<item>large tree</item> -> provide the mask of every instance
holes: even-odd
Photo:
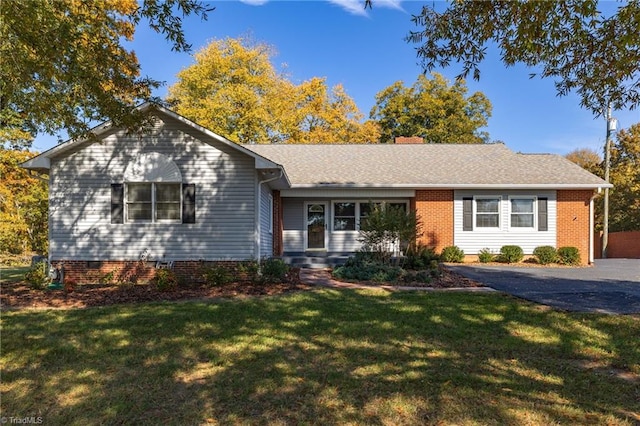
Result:
[[[610,181],[614,186],[610,193],[610,217],[609,230],[613,232],[619,231],[640,230],[640,122],[632,126],[627,130],[620,130],[611,148]]]
[[[589,148],[578,148],[565,155],[565,158],[580,166],[590,172],[599,176],[603,176],[602,159],[600,155],[595,151]]]
[[[603,114],[609,101],[614,109],[634,108],[640,101],[640,0],[631,0],[621,3],[614,13],[601,13],[600,7],[612,7],[596,0],[569,1],[561,0],[535,1],[518,1],[489,0],[485,1],[452,1],[442,13],[435,9],[441,7],[440,3],[428,3],[413,20],[418,28],[406,38],[417,45],[417,54],[426,70],[449,66],[453,61],[462,65],[460,76],[465,77],[471,73],[476,80],[480,78],[480,64],[485,57],[489,45],[494,44],[499,49],[503,63],[508,66],[521,63],[534,68],[534,75],[554,79],[558,95],[565,95],[575,90],[581,98],[581,105],[597,115]]]
[[[0,6],[0,146],[27,147],[37,132],[55,134],[63,129],[72,137],[85,136],[93,123],[106,120],[132,128],[138,127],[141,118],[131,114],[133,106],[151,97],[151,91],[162,83],[147,77],[140,77],[140,66],[134,52],[125,47],[125,42],[133,39],[136,25],[145,20],[153,30],[164,35],[175,51],[187,51],[190,47],[183,36],[182,17],[194,14],[206,20],[208,9],[198,0],[112,0],[90,1],[64,0],[1,0]]]
[[[611,152],[609,181],[615,186],[610,190],[609,203],[609,228],[610,232],[640,230],[640,122],[625,130],[620,130],[612,144]],[[604,162],[598,153],[588,148],[580,148],[567,154],[566,158],[600,177],[604,177]],[[596,225],[600,230],[603,225],[603,197],[598,197],[595,206]]]
[[[492,109],[490,101],[481,93],[477,92],[467,97],[468,90],[464,81],[458,79],[452,86],[441,74],[433,73],[430,79],[421,74],[412,87],[405,87],[402,81],[397,82],[376,94],[376,103],[370,113],[370,118],[377,120],[381,128],[381,142],[386,143],[392,142],[395,136],[423,136],[426,143],[482,143],[488,141],[488,134],[480,129],[486,125]]]
[[[316,77],[302,83],[294,89],[292,99],[294,103],[292,108],[285,112],[284,120],[294,119],[290,126],[285,126],[285,140],[289,143],[354,143],[377,142],[380,134],[379,126],[373,121],[360,122],[364,117],[359,111],[353,99],[349,97],[341,85],[335,85],[330,92],[325,79]]]
[[[19,254],[33,252],[43,253],[47,251],[48,230],[48,219],[47,182],[43,179],[32,176],[24,169],[20,167],[21,163],[36,155],[27,151],[19,151],[0,148],[0,198],[0,253]]]
[[[283,72],[277,70],[272,61],[274,50],[271,46],[244,38],[228,38],[213,41],[195,54],[193,64],[179,72],[176,83],[170,87],[167,100],[177,112],[214,131],[239,143],[364,142],[376,140],[378,133],[375,125],[360,123],[362,116],[354,103],[341,86],[337,86],[330,90],[323,78],[313,78],[298,85],[293,84]]]

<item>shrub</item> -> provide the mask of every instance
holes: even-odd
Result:
[[[444,248],[440,256],[440,260],[443,262],[456,263],[462,263],[464,260],[464,251],[458,247],[454,245],[455,246],[449,246]]]
[[[339,279],[363,281],[390,282],[398,280],[403,274],[404,270],[396,266],[386,264],[370,255],[365,252],[359,252],[354,256],[349,258],[344,265],[334,269],[333,276]]]
[[[406,269],[415,270],[419,270],[428,268],[433,260],[437,262],[440,258],[433,248],[422,245],[417,245],[408,249],[403,262],[403,267]]]
[[[571,246],[561,247],[557,249],[557,254],[559,262],[566,265],[576,265],[580,263],[580,256],[579,249]]]
[[[30,284],[32,288],[37,289],[44,289],[50,281],[48,274],[47,266],[47,262],[38,262],[33,264],[29,270],[25,275],[25,280]]]
[[[494,255],[489,248],[484,248],[478,252],[478,260],[482,263],[488,263],[494,260]]]
[[[406,271],[406,273],[402,275],[401,280],[407,284],[416,283],[421,283],[423,284],[431,282],[432,278],[430,272],[425,270],[419,271],[411,270],[413,271]]]
[[[500,252],[500,257],[501,261],[508,263],[516,263],[521,262],[524,256],[524,253],[521,247],[516,245],[506,245],[501,247]]]
[[[259,282],[259,276],[260,266],[259,262],[253,260],[249,260],[239,264],[237,271],[241,276],[240,278],[247,279],[253,283]]]
[[[545,265],[547,264],[556,262],[558,257],[555,247],[551,246],[539,246],[534,249],[533,253],[538,263]]]
[[[178,280],[175,272],[169,269],[159,269],[156,271],[156,275],[154,279],[156,287],[160,292],[172,291],[176,289],[178,285]]]
[[[378,254],[374,252],[363,250],[359,251],[356,251],[354,255],[349,257],[345,262],[344,266],[354,266],[361,265],[365,263],[378,263],[380,262]]]
[[[262,261],[261,265],[262,273],[262,282],[267,283],[279,283],[285,281],[289,270],[289,266],[281,259],[274,258],[270,258]]]
[[[411,246],[419,235],[421,225],[415,211],[406,211],[400,207],[386,206],[381,204],[369,203],[369,214],[360,222],[359,239],[365,248],[377,256],[379,261],[389,264],[396,250],[407,252],[407,247]]]
[[[230,273],[226,267],[222,265],[215,265],[206,269],[203,275],[206,285],[212,287],[222,286],[232,281],[232,277]]]

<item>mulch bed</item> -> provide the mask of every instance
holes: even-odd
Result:
[[[217,287],[197,286],[183,287],[170,291],[160,291],[152,284],[125,285],[107,284],[85,284],[76,286],[74,290],[68,292],[62,289],[35,290],[24,282],[2,283],[0,287],[0,308],[5,309],[42,308],[85,308],[89,307],[152,302],[187,300],[203,300],[217,298],[230,298],[252,296],[268,296],[312,289],[314,286],[294,280],[290,283],[281,283],[259,284],[248,282],[236,282]],[[396,284],[400,286],[442,288],[479,287],[483,285],[451,271],[444,269],[442,276],[427,283],[410,283]],[[387,283],[359,282],[365,285],[390,285]]]
[[[24,282],[3,283],[1,287],[0,302],[1,309],[30,308],[84,308],[88,307],[151,302],[241,297],[248,296],[274,295],[310,289],[309,285],[298,283],[271,284],[233,283],[218,287],[185,287],[170,291],[161,292],[152,284],[127,285],[101,284],[92,284],[78,285],[71,293],[62,289],[50,290],[34,290]]]
[[[465,277],[457,273],[444,268],[442,268],[440,277],[433,278],[427,283],[417,281],[397,283],[393,283],[369,281],[356,281],[342,280],[345,282],[356,283],[371,286],[411,287],[434,288],[438,289],[459,288],[484,287],[483,284],[471,279]]]

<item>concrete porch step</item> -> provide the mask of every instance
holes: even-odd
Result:
[[[280,258],[286,263],[294,267],[313,269],[318,269],[334,267],[344,264],[350,255],[349,253],[301,253],[295,252],[297,253],[284,253]]]

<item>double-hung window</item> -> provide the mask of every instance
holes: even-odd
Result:
[[[336,231],[356,231],[356,202],[334,202],[334,218],[333,229]]]
[[[367,218],[371,213],[374,209],[381,208],[383,206],[382,202],[372,202],[370,203],[360,203],[359,208],[360,206],[359,213],[359,228],[365,225]]]
[[[510,227],[515,228],[529,228],[534,229],[535,223],[535,199],[530,197],[526,198],[510,198]]]
[[[475,228],[500,228],[500,198],[483,198],[475,198]]]
[[[168,222],[181,222],[181,197],[182,191],[180,183],[126,183],[126,217],[127,221]]]

